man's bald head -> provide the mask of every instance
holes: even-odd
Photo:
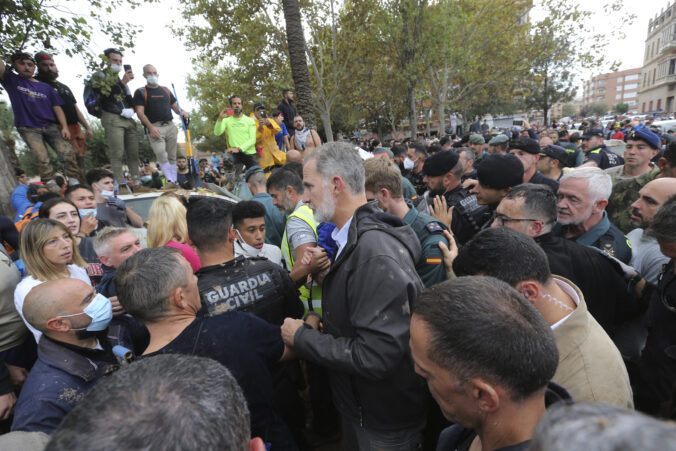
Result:
[[[93,297],[94,293],[92,287],[79,279],[68,278],[48,281],[33,288],[26,296],[23,307],[23,313],[26,321],[42,333],[49,334],[48,321],[58,316],[81,313],[83,309]],[[87,319],[86,315],[81,315],[85,317],[78,320]]]
[[[671,197],[676,195],[676,178],[666,177],[650,180],[639,192],[639,198],[631,206],[632,224],[641,228],[647,228],[660,207]]]
[[[291,149],[287,151],[286,156],[286,161],[289,162],[302,162],[302,156],[301,152],[295,149]]]

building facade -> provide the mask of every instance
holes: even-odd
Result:
[[[624,103],[628,104],[630,110],[638,108],[639,102],[639,93],[642,69],[640,68],[634,68],[621,71],[593,76],[592,78],[584,82],[582,104],[583,109],[588,107],[592,104],[604,104],[608,106],[609,113],[617,103]]]
[[[674,100],[676,93],[676,4],[669,4],[661,13],[649,21],[648,34],[645,43],[644,61],[642,71],[642,79],[639,99],[640,111],[645,113],[650,112],[673,112],[676,108]]]

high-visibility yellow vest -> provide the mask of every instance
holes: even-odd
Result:
[[[299,288],[300,295],[299,296],[304,306],[305,312],[313,311],[322,316],[322,309],[321,305],[322,291],[321,287],[315,281],[310,284],[305,284]],[[317,228],[318,224],[314,218],[314,214],[310,207],[303,204],[287,217],[287,223],[293,217],[298,218],[307,223],[312,228],[316,240],[318,240]],[[282,257],[286,263],[287,269],[292,270],[295,262],[290,247],[285,226],[284,234],[282,238],[281,247]]]

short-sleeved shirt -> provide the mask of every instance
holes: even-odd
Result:
[[[16,127],[43,128],[58,122],[53,110],[53,106],[62,106],[64,102],[58,94],[56,90],[49,85],[39,81],[33,81],[24,79],[10,70],[6,70],[3,78],[0,83],[5,88],[10,99],[14,116],[14,123]]]
[[[317,239],[314,229],[305,221],[296,217],[290,217],[286,224],[286,233],[289,244],[290,251],[292,254],[294,261],[297,259],[295,249],[304,244],[311,243],[317,243]]]
[[[87,265],[86,268],[87,274],[91,280],[92,286],[96,286],[101,280],[103,276],[103,267],[93,247],[93,238],[89,237],[81,237],[78,249],[81,256]]]
[[[275,138],[278,148],[282,151],[283,147],[284,136],[288,136],[289,134],[285,124],[283,121],[280,125],[281,130],[279,133],[275,134]]]
[[[173,120],[171,105],[177,102],[172,93],[165,87],[160,86],[156,87],[145,86],[136,90],[133,97],[133,106],[144,106],[144,114],[151,123],[162,122],[169,122]]]
[[[65,116],[67,124],[71,125],[79,123],[75,105],[77,102],[72,92],[69,87],[61,82],[46,80],[38,76],[39,80],[53,87],[64,102],[61,106]]]
[[[271,406],[272,394],[272,380],[269,367],[279,361],[283,353],[284,347],[281,337],[279,326],[274,326],[250,314],[241,312],[227,312],[221,315],[207,318],[198,317],[171,342],[161,349],[144,357],[149,357],[161,354],[175,354],[194,355],[213,359],[227,367],[239,384],[242,389],[249,408],[251,421],[251,436],[265,437],[266,426],[270,424],[273,414]]]

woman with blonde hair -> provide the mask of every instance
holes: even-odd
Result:
[[[188,240],[188,235],[186,217],[186,209],[179,199],[171,194],[159,196],[153,203],[149,211],[147,231],[147,240],[149,248],[164,246],[168,246],[178,249],[190,264],[194,273],[202,267],[201,261],[192,247],[186,244]]]
[[[80,256],[76,242],[69,228],[62,223],[52,219],[37,219],[29,222],[22,228],[20,236],[20,254],[28,274],[17,286],[14,292],[14,303],[17,310],[38,343],[41,333],[26,322],[22,311],[25,298],[32,288],[47,281],[65,278],[75,278],[92,285],[85,269],[86,264]]]

